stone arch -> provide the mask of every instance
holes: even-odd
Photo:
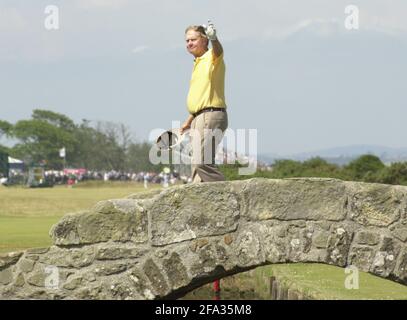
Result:
[[[126,199],[102,201],[89,211],[64,217],[49,231],[54,243],[50,248],[29,250],[0,257],[0,296],[5,299],[26,298],[77,299],[163,299],[176,298],[204,284],[220,278],[267,264],[298,262],[324,263],[342,267],[353,265],[364,271],[405,284],[407,283],[407,228],[406,224],[407,202],[407,187],[342,181],[333,179],[301,178],[278,180],[258,178],[240,181],[208,183],[178,186],[153,194],[131,196]],[[49,269],[56,270],[57,278],[52,279]]]

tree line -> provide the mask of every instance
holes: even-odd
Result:
[[[5,137],[16,142],[11,148],[0,144],[0,152],[8,154],[12,157],[20,159],[29,164],[42,164],[48,169],[60,170],[65,166],[77,168],[81,167],[99,171],[108,170],[131,171],[135,172],[144,171],[160,171],[161,167],[151,164],[149,160],[149,152],[152,145],[145,141],[139,142],[134,139],[125,125],[111,122],[98,122],[92,125],[90,121],[85,119],[80,123],[76,123],[65,115],[48,110],[34,109],[30,119],[19,120],[14,124],[0,119],[0,138]],[[63,148],[65,148],[66,158],[61,158],[59,152]]]
[[[407,162],[399,162],[393,163],[387,166],[381,161],[379,157],[370,154],[366,154],[355,159],[346,165],[342,166],[330,163],[319,157],[312,158],[303,162],[291,160],[279,160],[274,163],[271,170],[257,170],[255,174],[248,176],[238,176],[238,166],[234,165],[225,165],[220,168],[228,180],[245,179],[256,177],[277,178],[277,179],[295,177],[314,177],[335,178],[350,181],[358,181],[374,183],[380,183],[398,185],[407,185]]]

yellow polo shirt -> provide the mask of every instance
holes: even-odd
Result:
[[[209,49],[205,54],[195,59],[187,101],[188,111],[192,114],[197,112],[205,107],[213,106],[214,107],[226,107],[224,91],[225,71],[225,66],[223,58],[223,53],[214,60],[212,49]]]

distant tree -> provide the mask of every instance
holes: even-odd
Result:
[[[150,162],[149,156],[150,150],[152,146],[151,143],[145,142],[139,143],[131,143],[128,148],[127,154],[127,158],[128,162],[127,167],[130,170],[135,172],[144,171],[153,171],[158,172],[162,170],[163,165],[155,165]]]
[[[58,128],[63,129],[63,130],[72,132],[76,127],[73,120],[66,116],[49,110],[34,109],[32,115],[32,119],[43,121],[44,121]]]
[[[0,120],[0,139],[3,135],[8,136],[10,136],[12,128],[12,125],[6,121]],[[10,153],[10,149],[7,147],[0,144],[0,154],[8,154]]]
[[[273,167],[272,176],[275,178],[297,177],[298,177],[302,176],[303,172],[303,168],[301,162],[292,160],[278,160],[274,163]]]
[[[303,162],[302,164],[304,175],[303,173],[304,176],[319,177],[327,177],[336,178],[340,177],[340,169],[337,165],[329,163],[325,160],[319,157],[315,157],[310,159]]]
[[[397,185],[407,185],[407,162],[398,162],[396,163],[392,163],[390,166],[383,169],[379,177],[379,181],[383,183]]]
[[[13,125],[6,121],[2,120],[0,120],[0,139],[3,135],[8,136],[9,136],[13,133],[12,132]]]
[[[96,128],[98,135],[100,144],[97,145],[101,148],[103,154],[103,158],[106,162],[107,166],[111,169],[118,170],[125,170],[126,164],[126,153],[130,139],[130,135],[127,129],[123,124],[119,124],[110,122],[98,122]]]
[[[68,166],[77,167],[81,167],[94,170],[100,170],[105,169],[103,162],[103,158],[99,153],[100,149],[99,145],[103,139],[98,138],[99,132],[98,134],[97,130],[90,126],[90,121],[83,119],[81,124],[77,127],[73,134],[74,139],[77,143],[74,149],[67,152],[67,162]]]
[[[311,169],[316,169],[327,166],[328,164],[328,162],[320,157],[314,157],[307,160],[302,163],[304,168]]]
[[[0,154],[10,154],[10,148],[9,148],[5,146],[0,144]]]
[[[81,124],[77,128],[74,133],[75,139],[78,143],[68,162],[73,165],[87,168],[93,170],[126,170],[126,162],[127,164],[126,154],[128,147],[131,142],[130,134],[127,128],[123,125],[110,122],[97,122],[95,127],[91,127],[89,120],[83,120]]]
[[[41,162],[45,160],[48,167],[53,168],[60,168],[62,165],[62,161],[59,157],[59,149],[64,146],[69,150],[74,149],[75,141],[71,133],[46,121],[37,119],[30,120],[19,120],[14,126],[12,135],[20,141],[12,148],[15,154],[29,162]]]
[[[363,180],[369,182],[373,182],[377,180],[377,176],[379,173],[385,166],[381,161],[380,158],[374,155],[366,154],[368,155],[363,155],[356,159],[352,161],[346,166],[345,165],[344,170],[348,172],[352,178],[352,179],[361,181]]]
[[[36,163],[45,161],[47,167],[57,169],[62,167],[62,160],[59,156],[59,150],[64,146],[68,154],[76,148],[78,141],[74,139],[73,133],[76,127],[73,121],[66,116],[52,111],[36,109],[33,111],[31,119],[18,121],[12,128],[12,133],[13,137],[20,141],[12,148],[14,154],[28,162],[32,162]]]

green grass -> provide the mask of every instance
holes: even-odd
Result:
[[[322,264],[292,263],[294,264],[278,264],[259,267],[252,270],[221,279],[221,299],[227,300],[232,299],[243,300],[262,299],[266,300],[271,299],[270,286],[270,277],[275,276],[278,281],[283,283],[284,286],[302,293],[304,297],[308,299],[329,300],[407,300],[407,286],[388,280],[373,275],[368,273],[359,271],[359,289],[346,289],[345,284],[345,278],[351,274],[346,274],[344,268]],[[213,285],[212,282],[189,293],[181,299],[194,300],[210,300],[214,299]]]
[[[333,300],[338,299],[342,300],[379,299],[407,299],[407,286],[388,280],[373,275],[365,272],[359,271],[359,289],[347,289],[345,286],[345,279],[352,273],[345,273],[345,269],[329,265],[321,264],[314,264],[296,263],[294,264],[280,264],[258,268],[254,272],[257,286],[267,283],[263,280],[272,275],[284,283],[291,288],[296,289],[315,299],[328,299]]]
[[[52,225],[59,221],[62,216],[68,213],[75,213],[90,208],[99,201],[109,199],[122,198],[134,193],[145,191],[143,184],[138,183],[120,182],[110,182],[106,183],[90,183],[78,184],[71,188],[64,186],[57,186],[53,188],[42,188],[34,189],[19,187],[8,187],[0,186],[0,253],[23,250],[29,248],[48,246],[52,244],[48,232]],[[162,186],[150,184],[148,190],[156,189]]]
[[[53,217],[0,217],[0,253],[23,250],[28,248],[41,247],[46,247],[51,245],[51,239],[48,235],[48,232],[51,226],[61,218],[57,216]]]
[[[81,185],[77,185],[71,188],[64,186],[59,186],[52,188],[42,188],[34,189],[18,187],[0,187],[0,197],[1,201],[0,210],[0,216],[17,217],[42,217],[47,216],[51,217],[60,216],[67,213],[79,211],[88,208],[101,200],[118,198],[122,198],[134,193],[145,190],[142,184],[136,183],[119,183],[104,185],[99,184],[94,186],[87,184]],[[156,185],[151,185],[150,190],[154,188],[161,187]]]

